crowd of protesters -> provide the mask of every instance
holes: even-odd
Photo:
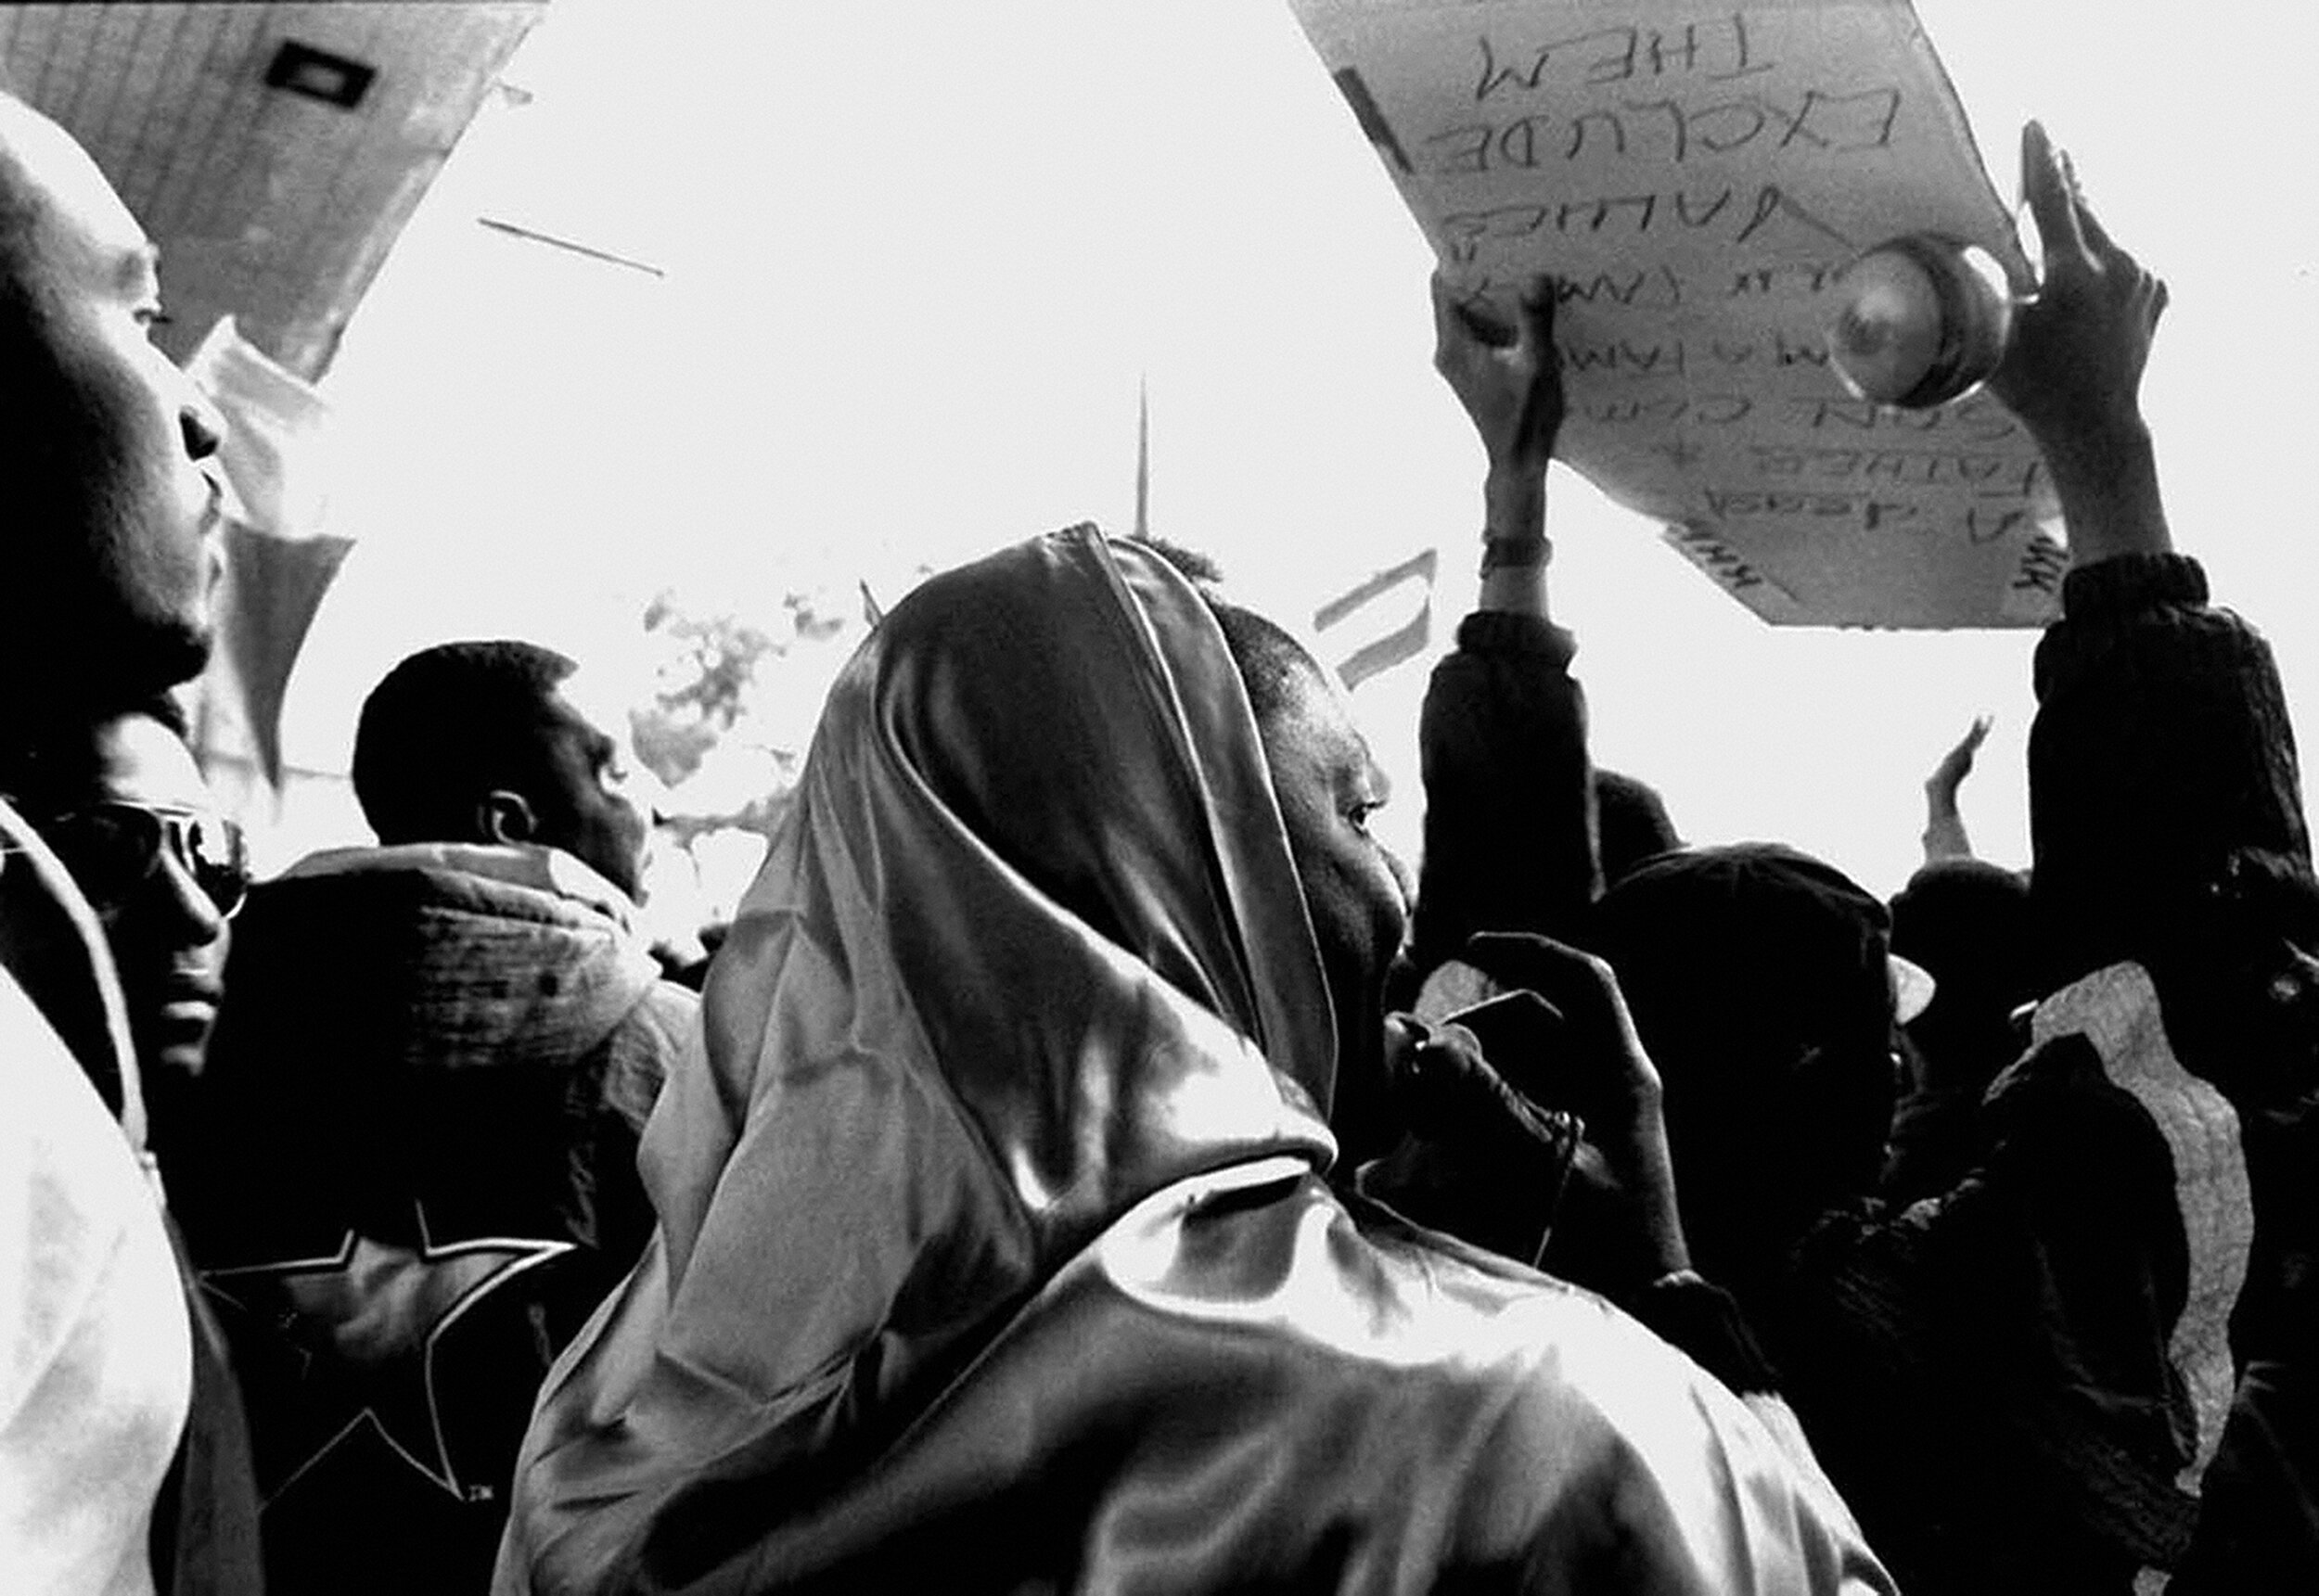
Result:
[[[377,845],[325,851],[254,886],[238,828],[213,811],[169,693],[201,669],[219,485],[217,418],[147,338],[160,307],[153,250],[84,153],[49,121],[0,98],[0,452],[15,504],[0,619],[0,1040],[16,1106],[0,1119],[0,1590],[63,1592],[1024,1590],[2218,1592],[2319,1590],[2318,1194],[2319,901],[2285,706],[2269,650],[2172,545],[2136,393],[2166,290],[2107,236],[2039,129],[2022,146],[2044,275],[1992,388],[2034,438],[2058,488],[2074,565],[2036,658],[2029,872],[1973,860],[1955,801],[1985,725],[1928,783],[1927,864],[1890,904],[1787,845],[1686,846],[1647,783],[1593,766],[1572,636],[1551,619],[1544,488],[1564,411],[1548,280],[1507,326],[1435,284],[1439,365],[1487,453],[1480,593],[1423,707],[1424,853],[1415,880],[1369,834],[1386,783],[1324,670],[1194,554],[1077,527],[931,579],[885,616],[833,687],[788,815],[698,994],[665,979],[635,922],[649,812],[627,783],[622,733],[572,659],[519,641],[445,644],[397,665],[363,705],[352,781]]]

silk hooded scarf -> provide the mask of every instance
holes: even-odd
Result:
[[[660,1228],[644,1260],[550,1373],[525,1447],[496,1588],[504,1591],[942,1589],[1428,1589],[1454,1564],[1544,1590],[1590,1566],[1649,1590],[1884,1589],[1838,1505],[1813,1501],[1730,1393],[1598,1300],[1375,1216],[1358,1227],[1322,1181],[1335,1039],[1317,952],[1245,691],[1200,595],[1149,552],[1078,528],[929,581],[885,619],[834,687],[788,817],[711,973],[698,1047],[669,1082],[641,1154]]]
[[[699,1423],[744,1393],[753,1407],[821,1379],[851,1422],[875,1425],[878,1410],[1134,1202],[1182,1175],[1284,1151],[1323,1167],[1334,1154],[1323,1121],[1336,1047],[1326,992],[1248,699],[1214,621],[1193,587],[1160,559],[1079,528],[929,581],[886,618],[834,686],[786,825],[743,904],[706,998],[704,1053],[672,1079],[641,1155],[662,1229],[619,1323],[664,1293],[667,1324],[628,1421],[667,1411],[673,1431],[650,1438],[648,1475],[715,1449]]]

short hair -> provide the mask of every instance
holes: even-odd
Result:
[[[367,696],[359,714],[352,766],[353,788],[365,818],[383,844],[461,840],[473,834],[475,804],[496,788],[528,792],[546,772],[542,734],[550,724],[548,706],[559,684],[578,668],[570,658],[533,643],[504,640],[450,642],[422,650],[398,663]]]
[[[1224,572],[1220,563],[1208,554],[1148,532],[1132,534],[1128,541],[1150,551],[1203,590],[1224,581]]]
[[[1223,596],[1216,586],[1223,579],[1221,567],[1210,555],[1144,533],[1127,541],[1153,554],[1190,581],[1218,624],[1260,728],[1278,723],[1291,709],[1300,680],[1318,666],[1292,635],[1275,622]]]
[[[1259,729],[1277,725],[1293,709],[1300,683],[1319,670],[1308,652],[1284,629],[1263,616],[1208,593],[1203,594],[1224,636],[1226,646],[1244,685]]]

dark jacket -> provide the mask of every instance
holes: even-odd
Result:
[[[708,984],[700,1050],[683,1060],[643,1149],[660,1223],[646,1262],[557,1369],[532,1424],[496,1589],[504,1592],[1035,1591],[1889,1591],[1838,1505],[1729,1392],[1601,1300],[1415,1230],[1324,1183],[1336,1045],[1329,996],[1256,723],[1222,635],[1197,592],[1151,553],[1080,530],[1013,548],[925,583],[886,618],[831,692],[791,809]]]
[[[696,1012],[693,995],[660,980],[620,893],[571,858],[544,849],[422,847],[325,853],[254,891],[237,926],[201,1110],[173,1180],[197,1263],[226,1324],[250,1405],[270,1583],[277,1591],[480,1589],[504,1517],[506,1484],[534,1391],[557,1352],[634,1262],[652,1225],[634,1163],[638,1133]]]
[[[2117,1051],[2075,1036],[2051,1038],[1983,1117],[1979,1170],[1929,1203],[1831,1213],[1774,1289],[1735,1280],[1826,1464],[1910,1589],[2130,1588],[2137,1564],[2180,1562],[2212,1589],[2319,1588],[2319,1525],[2300,1487],[2319,1474],[2319,1401],[2313,1397],[2312,1227],[2312,1039],[2319,1036],[2319,919],[2285,699],[2268,645],[2236,616],[2211,606],[2197,563],[2172,555],[2111,560],[2069,575],[2061,619],[2040,643],[2031,767],[2036,892],[2049,991],[2104,972],[2147,971],[2140,1000],[2179,1075],[2220,1089],[2199,1111],[2227,1118],[2205,1195],[2185,1192],[2166,1125],[2109,1070]],[[1563,927],[1585,891],[1584,725],[1566,635],[1539,622],[1474,616],[1436,673],[1425,726],[1428,857],[1416,918],[1421,958],[1439,958],[1472,929]],[[2256,1222],[2229,1300],[2241,1389],[2215,1391],[2215,1347],[2203,1343],[2197,1391],[2177,1351],[2203,1219],[2248,1219]],[[2235,1148],[2245,1171],[2235,1195],[2226,1172]]]
[[[2251,1225],[2245,1152],[2229,1104],[2172,1053],[2146,973],[2120,964],[2072,985],[2040,1006],[2034,1047],[1997,1080],[1982,1114],[1987,1146],[1973,1171],[1941,1194],[1903,1207],[1870,1202],[1826,1217],[1772,1278],[1745,1292],[1813,1441],[1906,1589],[1928,1592],[2130,1591],[2138,1569],[2179,1564],[2193,1537],[2199,1478],[2223,1437],[2233,1376],[2227,1325],[2246,1283]]]
[[[147,1539],[156,1596],[261,1596],[263,1581],[258,1546],[258,1499],[240,1392],[217,1321],[194,1282],[180,1232],[162,1216],[185,1303],[189,1340],[190,1398],[175,1453],[152,1505]],[[0,973],[19,979],[121,1130],[131,1154],[151,1171],[142,1087],[119,978],[98,943],[98,922],[64,871],[19,814],[0,799],[0,852],[23,855],[19,867],[0,873]]]
[[[2307,1489],[2319,1469],[2319,909],[2292,728],[2270,647],[2239,616],[2210,605],[2204,570],[2184,555],[2155,555],[2113,559],[2070,574],[2063,587],[2064,616],[2041,641],[2035,668],[2040,708],[2030,747],[2034,900],[2063,979],[2111,959],[2134,958],[2151,972],[2168,1035],[2188,1070],[2218,1086],[2237,1116],[2251,1182],[2254,1236],[2233,1338],[2242,1377],[2223,1446],[2207,1475],[2201,1523],[2177,1587],[2184,1591],[2319,1590],[2319,1522]]]
[[[1408,960],[1418,977],[1455,955],[1469,937],[1480,931],[1529,931],[1569,939],[1601,887],[1583,692],[1569,670],[1577,645],[1570,632],[1534,616],[1478,610],[1462,620],[1456,649],[1435,666],[1420,718],[1420,759],[1426,798],[1422,878],[1414,912]]]

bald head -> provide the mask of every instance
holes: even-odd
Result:
[[[21,140],[9,138],[6,129],[25,125],[32,113],[14,97],[0,92],[0,275],[12,290],[36,242],[35,226],[44,208],[42,188],[32,182],[16,150]],[[14,314],[19,307],[12,303],[0,308],[0,313]]]
[[[94,161],[65,131],[16,98],[0,94],[0,724],[22,723],[34,709],[69,715],[113,713],[199,671],[207,649],[212,533],[220,492],[210,472],[223,425],[148,336],[162,314],[158,254]]]

